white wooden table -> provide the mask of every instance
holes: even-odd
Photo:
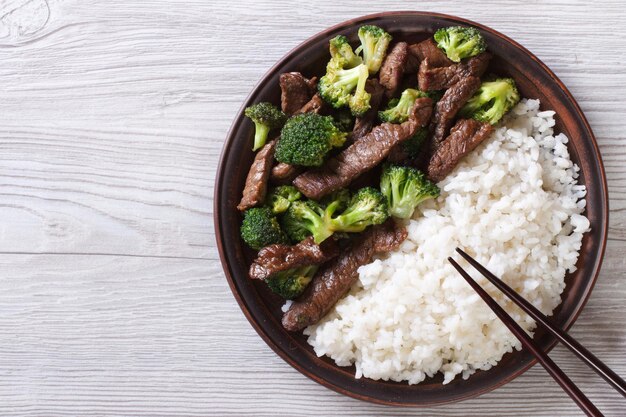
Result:
[[[626,269],[626,69],[626,11],[623,0],[583,1],[492,0],[476,6],[464,1],[386,2],[319,0],[295,7],[296,2],[212,0],[0,0],[0,415],[48,416],[137,415],[151,416],[252,415],[311,415],[574,416],[582,414],[542,369],[536,367],[503,388],[468,402],[420,411],[375,406],[344,397],[310,381],[281,360],[259,338],[244,317],[231,294],[220,267],[213,231],[212,193],[216,165],[226,132],[244,98],[264,72],[286,52],[325,27],[359,15],[384,10],[422,9],[460,15],[484,23],[513,37],[534,52],[558,74],[580,103],[596,133],[606,164],[611,200],[610,236],[603,269],[591,299],[571,333],[621,374],[626,374],[626,291],[623,276]],[[626,402],[560,347],[552,355],[607,415],[626,415]]]

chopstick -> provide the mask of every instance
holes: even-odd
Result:
[[[526,333],[486,291],[475,281],[471,277],[456,261],[450,257],[447,259],[487,304],[498,317],[520,341],[523,347],[532,353],[538,361],[562,388],[585,413],[586,415],[594,417],[604,416],[583,393],[547,355],[539,348],[534,343],[530,337]]]
[[[617,390],[622,396],[626,397],[626,382],[606,365],[563,330],[553,324],[550,320],[531,304],[501,280],[493,274],[462,250],[457,247],[456,251],[496,287],[512,300],[524,311],[536,321],[542,325],[566,347]]]

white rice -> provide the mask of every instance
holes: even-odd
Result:
[[[553,135],[554,111],[539,111],[539,100],[522,100],[490,138],[462,161],[450,175],[440,183],[441,193],[439,198],[420,205],[413,218],[407,222],[408,238],[397,251],[390,253],[359,269],[359,281],[320,323],[304,331],[318,356],[328,355],[340,366],[356,365],[356,377],[400,381],[415,384],[439,372],[444,373],[444,383],[449,383],[457,374],[467,378],[478,369],[486,370],[495,365],[505,353],[520,349],[521,345],[447,261],[457,247],[463,248],[547,315],[559,304],[566,271],[574,271],[583,233],[589,229],[589,221],[581,214],[585,207],[585,187],[577,184],[578,168],[570,159],[566,146],[568,139],[564,134]],[[535,323],[464,262],[460,262],[530,334]]]

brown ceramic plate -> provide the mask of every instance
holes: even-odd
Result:
[[[247,271],[254,253],[245,247],[239,237],[240,216],[236,208],[253,155],[251,148],[254,126],[244,119],[243,108],[259,101],[280,102],[279,73],[298,70],[307,76],[322,75],[328,58],[328,39],[342,33],[355,42],[357,29],[362,24],[379,25],[392,34],[395,40],[419,41],[431,35],[437,28],[452,25],[470,25],[479,28],[488,42],[488,47],[495,56],[490,68],[494,73],[514,77],[523,97],[540,99],[542,108],[556,110],[556,131],[565,133],[571,140],[568,147],[572,158],[581,168],[580,180],[588,189],[586,214],[591,223],[591,232],[585,234],[576,272],[568,276],[561,306],[555,311],[554,320],[564,328],[569,328],[580,313],[589,296],[598,275],[606,243],[608,216],[608,197],[604,169],[593,133],[579,106],[561,81],[535,56],[513,40],[489,28],[474,22],[448,15],[417,12],[391,12],[366,16],[342,23],[312,37],[290,52],[269,70],[250,95],[235,119],[224,146],[215,184],[214,217],[218,248],[225,273],[233,293],[248,320],[268,345],[287,362],[303,374],[333,390],[360,399],[384,404],[406,406],[426,406],[464,400],[492,390],[510,381],[531,367],[536,361],[525,351],[505,355],[498,365],[488,371],[479,371],[467,380],[459,378],[444,386],[440,375],[416,385],[354,378],[354,367],[339,367],[326,357],[318,358],[301,333],[286,332],[281,325],[281,299],[268,291],[264,284],[247,279]],[[554,338],[538,331],[534,339],[548,352],[555,343]]]

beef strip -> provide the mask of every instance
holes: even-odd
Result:
[[[396,164],[402,163],[407,160],[409,156],[407,152],[405,151],[403,146],[401,144],[392,148],[387,158],[387,161]]]
[[[459,82],[448,89],[437,103],[435,107],[434,116],[431,125],[431,130],[433,133],[431,140],[431,151],[434,152],[446,136],[452,124],[457,113],[479,87],[481,83],[479,77],[470,76],[460,80]]]
[[[265,199],[267,188],[267,183],[274,159],[274,153],[276,140],[272,140],[265,145],[256,155],[248,173],[246,180],[242,198],[236,209],[243,211],[263,203]]]
[[[454,168],[461,159],[473,150],[484,140],[492,134],[493,128],[490,124],[477,121],[473,119],[460,119],[452,128],[449,135],[443,142],[434,154],[430,160],[428,168],[428,176],[433,182],[438,182],[444,179]]]
[[[297,166],[282,162],[278,162],[272,169],[270,175],[271,182],[281,185],[290,184],[302,171],[302,167]]]
[[[279,78],[279,82],[281,90],[281,105],[282,111],[288,115],[292,115],[304,106],[312,97],[315,93],[316,78],[310,80],[306,78],[299,72],[282,73]]]
[[[320,93],[315,93],[308,102],[302,106],[299,110],[297,110],[294,114],[308,113],[310,112],[319,114],[324,112],[326,108],[326,104],[319,94]]]
[[[250,278],[263,280],[278,272],[302,266],[321,264],[339,255],[339,247],[334,239],[327,239],[319,245],[314,242],[313,237],[309,237],[299,243],[292,246],[281,244],[275,244],[262,248],[258,253],[257,257],[250,267],[249,274]]]
[[[386,158],[392,148],[413,135],[418,127],[426,124],[432,110],[432,100],[428,98],[419,98],[413,108],[413,113],[407,122],[400,124],[384,123],[373,128],[371,132],[342,151],[338,155],[327,160],[322,167],[307,171],[297,177],[292,183],[306,196],[317,200],[330,193],[349,185],[353,180],[363,173],[368,171],[377,165]]]
[[[436,44],[433,39],[430,38],[416,44],[409,45],[408,49],[409,55],[408,64],[406,70],[407,73],[413,73],[418,71],[419,64],[426,59],[428,59],[430,67],[432,68],[449,66],[454,64]]]
[[[370,109],[362,116],[356,118],[355,123],[350,138],[353,142],[359,140],[370,132],[376,120],[385,89],[376,79],[371,79],[366,82],[365,90],[371,95],[370,102]]]
[[[413,165],[412,161],[408,161],[409,156],[404,148],[404,143],[401,143],[392,148],[386,160],[393,163],[402,163],[406,164]],[[432,110],[432,101],[430,104],[426,101],[416,101],[417,106],[428,106],[430,109],[430,111],[425,107],[421,110],[414,106],[413,112],[418,114],[423,111],[421,118],[419,122],[421,126],[426,126],[430,121]],[[423,147],[427,147],[424,143]]]
[[[480,78],[486,70],[492,55],[487,52],[484,52],[476,56],[463,61],[459,63],[443,67],[434,67],[428,58],[422,61],[420,64],[418,75],[418,81],[419,89],[423,91],[428,91],[445,89],[449,88],[464,78],[471,76]]]
[[[413,121],[420,127],[424,127],[428,125],[433,111],[433,101],[429,98],[423,97],[415,100],[413,107],[411,111],[410,117],[409,121]]]
[[[392,97],[397,90],[402,80],[407,62],[408,54],[408,44],[405,42],[398,42],[387,55],[380,68],[379,77],[380,84],[385,87],[387,97]]]
[[[406,64],[404,70],[404,74],[410,74],[417,73],[419,69],[419,67],[420,61],[418,57],[411,53],[409,48],[409,52],[407,56]]]
[[[370,262],[375,254],[381,252],[386,252],[396,249],[407,237],[406,229],[402,226],[397,225],[391,219],[381,225],[373,226],[357,237],[349,249],[343,252],[340,256],[318,271],[302,296],[295,301],[283,317],[282,324],[288,331],[297,331],[317,322],[347,293],[358,278],[357,268]]]

